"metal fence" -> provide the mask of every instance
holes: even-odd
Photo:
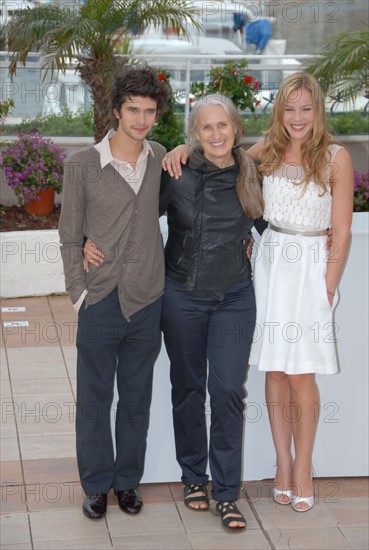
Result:
[[[32,118],[42,114],[58,113],[67,108],[73,113],[91,108],[91,101],[89,91],[76,72],[76,64],[71,64],[65,73],[56,73],[52,76],[41,68],[40,54],[34,53],[30,54],[25,67],[19,66],[16,75],[11,80],[8,73],[9,59],[9,52],[0,52],[0,70],[1,84],[0,99],[12,98],[15,104],[11,116],[7,119],[7,123],[18,123],[24,118]],[[175,94],[177,106],[184,111],[186,128],[190,110],[191,84],[195,81],[206,81],[208,72],[213,65],[222,65],[231,60],[237,62],[247,58],[249,73],[261,82],[259,112],[267,109],[280,82],[288,73],[299,69],[304,62],[314,56],[308,55],[237,55],[161,54],[143,55],[135,54],[134,59],[139,60],[145,60],[151,65],[170,72],[171,78],[171,84]]]

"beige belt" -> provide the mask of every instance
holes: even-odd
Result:
[[[300,231],[298,230],[281,228],[273,225],[269,222],[268,226],[271,230],[282,233],[291,235],[302,236],[312,237],[319,236],[323,236],[328,234],[328,230],[327,229],[319,231]]]

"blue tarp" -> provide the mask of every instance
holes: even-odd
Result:
[[[248,44],[252,44],[256,45],[258,49],[263,50],[272,35],[272,27],[270,21],[267,19],[261,19],[254,22],[247,23],[246,28],[246,41]]]
[[[245,20],[243,14],[237,12],[233,14],[233,18],[234,22],[233,30],[235,31],[239,30],[242,31],[245,25]]]

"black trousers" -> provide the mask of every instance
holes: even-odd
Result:
[[[182,471],[182,482],[187,485],[207,482],[206,468],[209,456],[213,498],[217,500],[237,500],[241,479],[244,399],[246,395],[245,386],[249,355],[255,324],[256,310],[252,280],[248,279],[226,290],[223,300],[192,294],[181,284],[167,277],[162,312],[162,327],[166,347],[171,363],[171,373],[173,416],[177,459]],[[209,449],[208,453],[206,419],[207,414],[211,415]],[[205,409],[207,375],[211,410]]]
[[[82,305],[79,314],[77,337],[77,411],[76,420],[77,460],[82,487],[86,494],[107,493],[112,486],[117,490],[135,489],[143,475],[152,391],[153,367],[160,351],[161,343],[160,324],[161,298],[133,315],[129,322],[124,318],[120,306],[116,288],[108,296],[99,302],[86,308]],[[115,422],[116,457],[114,453],[111,425],[111,412],[113,401],[115,375],[117,379],[118,399]]]

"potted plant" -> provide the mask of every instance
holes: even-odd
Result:
[[[170,72],[163,70],[159,70],[158,75],[159,79],[167,84],[171,91],[171,95],[166,109],[155,124],[150,134],[148,139],[161,143],[168,151],[180,144],[185,142],[184,123],[183,117],[181,117],[180,113],[175,113],[175,97],[170,82]]]
[[[353,209],[354,213],[369,213],[369,171],[365,172],[360,172],[356,170],[354,172],[354,204]]]
[[[237,107],[243,111],[249,109],[254,112],[256,106],[260,105],[259,92],[261,83],[248,73],[247,69],[248,65],[247,60],[242,60],[239,64],[232,61],[227,62],[224,66],[218,66],[212,67],[208,75],[208,82],[194,82],[192,86],[192,92],[197,98],[210,93],[222,93],[232,100]]]
[[[369,245],[368,241],[369,237],[369,171],[363,172],[354,169],[354,186],[353,209],[353,215],[351,227],[351,232],[353,240],[357,242],[357,246],[362,247],[361,262],[367,253]]]
[[[36,131],[29,134],[19,134],[18,139],[9,144],[1,153],[1,166],[3,167],[7,183],[14,191],[18,198],[18,205],[25,205],[25,209],[29,214],[44,215],[50,215],[54,206],[54,193],[62,190],[63,163],[65,156],[63,149],[55,145],[51,140],[44,138]]]

